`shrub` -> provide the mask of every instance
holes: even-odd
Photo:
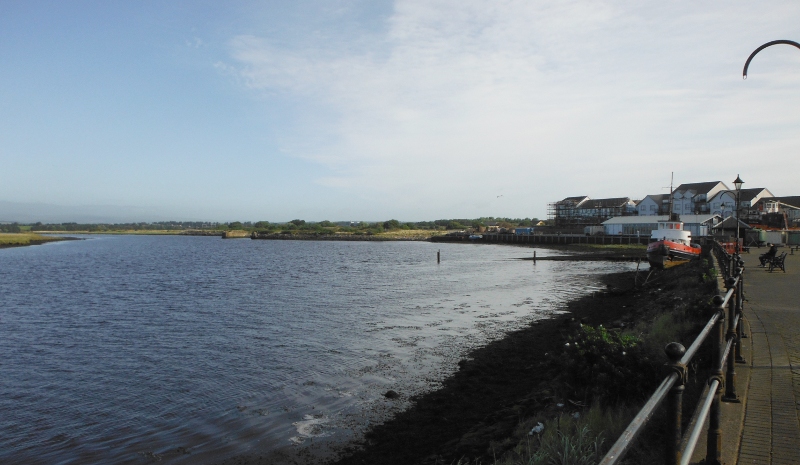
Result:
[[[648,353],[643,348],[640,339],[632,335],[624,335],[616,331],[610,331],[601,325],[596,328],[582,324],[579,331],[571,338],[560,356],[563,369],[563,381],[574,396],[587,402],[597,401],[605,403],[611,403],[621,399],[630,400],[641,396],[643,392],[647,392],[657,377]]]

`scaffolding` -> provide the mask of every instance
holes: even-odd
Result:
[[[548,203],[548,219],[553,221],[555,227],[573,229],[593,225],[598,225],[611,218],[621,216],[628,216],[636,214],[635,207],[630,198],[593,199],[578,196],[580,197],[569,197],[557,202]]]

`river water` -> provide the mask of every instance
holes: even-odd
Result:
[[[408,403],[408,397],[432,389],[457,368],[457,361],[472,349],[537,319],[553,315],[565,301],[598,288],[600,273],[631,268],[627,263],[520,261],[532,254],[529,248],[490,245],[413,242],[345,242],[222,240],[216,237],[152,236],[86,236],[84,240],[0,250],[0,463],[50,464],[95,463],[214,463],[233,456],[275,453],[318,458],[329,452],[329,446],[347,440]],[[390,388],[402,394],[400,400],[387,400],[383,395]],[[538,249],[537,257],[560,252]]]

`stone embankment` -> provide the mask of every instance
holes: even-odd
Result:
[[[179,235],[200,236],[212,236],[221,237],[224,233],[219,230],[187,230],[179,233]]]
[[[240,230],[232,230],[230,231],[226,231],[222,233],[222,238],[225,239],[242,238],[246,238],[250,237],[250,233],[248,231]]]

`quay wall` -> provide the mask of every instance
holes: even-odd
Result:
[[[468,235],[445,235],[432,237],[430,240],[434,242],[461,242],[494,243],[539,244],[595,244],[612,245],[616,244],[623,245],[648,244],[651,239],[647,236],[625,235],[601,235],[589,236],[581,234],[563,234],[533,235],[498,234],[483,234],[481,238],[477,239],[470,239]]]

